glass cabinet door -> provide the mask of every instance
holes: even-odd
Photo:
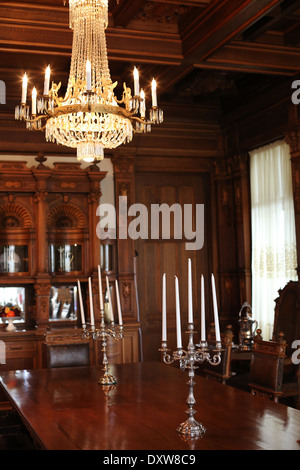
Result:
[[[50,294],[50,302],[49,321],[64,321],[77,320],[77,312],[78,308],[77,301],[77,286],[52,286]]]
[[[51,244],[49,248],[50,253],[49,254],[49,267],[51,272],[63,273],[80,272],[82,269],[82,246],[78,244],[72,244],[74,245],[66,244],[60,244],[62,245],[55,244]]]
[[[28,254],[28,245],[0,245],[0,273],[12,273],[27,272],[29,271]]]

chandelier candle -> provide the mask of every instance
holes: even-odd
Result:
[[[155,80],[154,77],[151,84],[152,100],[152,106],[153,108],[157,107],[157,85]]]
[[[115,281],[118,312],[119,324],[115,325],[113,314],[108,278],[106,275],[107,290],[109,302],[109,307],[111,318],[109,325],[105,323],[103,303],[103,299],[101,275],[101,269],[98,265],[99,305],[100,303],[100,325],[99,329],[96,329],[94,319],[91,318],[91,329],[89,330],[86,325],[82,301],[80,301],[81,295],[80,283],[78,281],[79,291],[79,300],[81,311],[82,320],[83,338],[86,339],[100,340],[102,343],[102,348],[101,350],[103,354],[102,362],[103,366],[103,375],[99,378],[98,383],[102,385],[109,386],[116,384],[117,380],[114,376],[110,374],[109,370],[107,354],[107,342],[108,338],[112,338],[115,340],[121,340],[123,337],[123,328],[122,313],[119,295],[118,280]],[[91,299],[92,295],[91,277],[88,281],[90,300],[90,310],[92,307]]]
[[[34,87],[32,91],[32,114],[34,117],[37,113],[37,91],[35,87]]]
[[[139,96],[140,92],[139,85],[139,73],[136,67],[134,67],[134,73],[133,71],[134,77],[134,95],[135,97]]]
[[[26,73],[25,73],[23,77],[22,86],[22,92],[21,103],[24,105],[26,105],[27,95],[27,89],[28,79]]]
[[[105,31],[108,25],[108,0],[69,0],[69,7],[70,27],[73,31],[73,40],[70,72],[65,97],[58,96],[62,84],[53,82],[50,90],[50,67],[46,71],[43,96],[38,99],[38,113],[29,114],[29,110],[25,107],[26,97],[23,89],[21,104],[15,108],[15,119],[25,121],[27,130],[45,130],[45,136],[47,141],[55,143],[76,149],[78,161],[91,162],[101,161],[104,157],[104,149],[114,149],[132,140],[134,133],[143,133],[150,132],[152,124],[159,124],[163,122],[163,111],[157,107],[156,82],[152,84],[152,105],[146,118],[146,104],[140,94],[139,72],[135,66],[132,79],[134,87],[134,97],[129,87],[124,82],[122,96],[118,99],[114,92],[118,82],[113,83],[110,74],[108,61]]]
[[[163,275],[162,292],[162,344],[160,350],[163,362],[167,364],[171,364],[178,361],[181,370],[188,369],[189,378],[188,383],[188,396],[186,402],[189,408],[186,412],[188,416],[187,420],[178,426],[177,432],[188,438],[197,438],[203,436],[207,429],[200,423],[195,420],[194,416],[196,412],[193,408],[196,402],[194,395],[194,380],[196,365],[198,363],[208,362],[212,365],[217,366],[221,361],[221,341],[216,338],[216,342],[214,346],[209,348],[205,336],[205,325],[201,329],[201,340],[200,345],[194,345],[193,337],[196,333],[193,320],[190,293],[191,293],[192,279],[191,261],[189,258],[188,263],[188,325],[187,329],[188,339],[188,345],[186,350],[182,349],[181,336],[180,309],[179,284],[177,276],[175,276],[176,325],[177,341],[177,349],[171,353],[167,346],[166,317],[166,291],[165,274]],[[204,282],[203,276],[201,276],[201,324],[205,324]],[[215,288],[211,291],[215,294]]]
[[[47,66],[45,74],[44,89],[44,96],[48,96],[49,92],[50,80],[50,76],[51,70],[50,72],[50,67],[48,64],[48,68]]]

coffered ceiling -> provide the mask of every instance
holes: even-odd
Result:
[[[242,99],[248,91],[295,77],[300,71],[300,0],[109,0],[109,26],[107,30],[108,55],[112,78],[122,86],[124,80],[129,87],[132,81],[132,71],[135,64],[139,68],[141,81],[148,84],[153,77],[157,78],[159,99],[168,106],[185,106],[188,102],[191,106],[210,100],[218,103],[223,109]],[[45,144],[42,137],[32,137],[32,133],[24,133],[20,123],[14,122],[14,107],[20,101],[21,77],[26,70],[31,84],[42,90],[44,69],[50,63],[53,81],[66,84],[68,79],[72,41],[72,32],[69,28],[68,13],[68,2],[63,0],[0,1],[0,79],[5,82],[7,90],[7,105],[0,105],[0,151],[5,152],[14,148],[18,151],[31,151],[39,141],[43,149],[49,151],[49,144]],[[12,133],[17,129],[20,136],[12,138]]]

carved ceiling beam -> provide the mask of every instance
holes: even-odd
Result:
[[[234,41],[226,45],[211,56],[204,63],[200,61],[194,65],[201,68],[205,67],[232,70],[236,70],[254,72],[259,73],[259,72],[284,75],[293,75],[300,70],[300,49],[297,49],[289,47],[238,41]]]
[[[189,18],[182,30],[181,35],[183,42],[183,55],[191,61],[195,60],[205,60],[213,53],[257,21],[274,7],[282,2],[282,0],[233,0],[229,1],[225,0],[220,2],[212,2],[208,8],[193,18]]]

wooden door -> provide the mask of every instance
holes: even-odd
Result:
[[[207,325],[210,320],[211,302],[210,288],[211,256],[211,212],[209,174],[169,174],[153,173],[141,174],[137,173],[136,178],[136,203],[145,205],[148,210],[148,239],[138,239],[135,243],[137,258],[137,279],[140,317],[142,330],[142,347],[144,360],[155,360],[160,358],[159,348],[161,344],[161,313],[162,277],[165,272],[167,277],[167,311],[168,333],[168,347],[172,348],[176,347],[175,314],[175,274],[179,279],[181,316],[182,320],[182,330],[183,348],[187,345],[186,325],[188,317],[187,279],[188,257],[192,260],[194,320],[199,328],[200,310],[200,282],[201,274],[205,275],[205,285],[207,304]],[[193,230],[204,230],[204,243],[202,249],[192,250],[186,250],[186,240],[184,236],[184,227],[182,227],[183,238],[179,239],[174,238],[174,225],[175,217],[170,216],[170,239],[163,239],[161,226],[158,240],[151,238],[151,205],[165,203],[170,207],[174,204],[179,204],[184,217],[185,203],[193,206]],[[196,227],[195,213],[197,205],[204,204],[204,227]],[[183,216],[182,226],[185,221]]]

